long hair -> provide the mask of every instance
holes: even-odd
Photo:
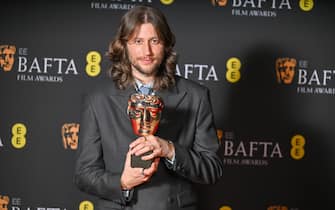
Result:
[[[175,44],[175,37],[171,30],[163,13],[154,8],[146,6],[136,6],[127,12],[121,19],[120,25],[118,29],[115,37],[111,42],[109,46],[108,56],[112,62],[111,66],[108,70],[108,76],[110,76],[120,90],[134,83],[134,79],[131,72],[131,64],[128,57],[127,50],[127,40],[134,32],[139,25],[146,23],[151,23],[154,27],[159,37],[163,41],[164,49],[164,58],[155,77],[154,89],[156,90],[169,88],[175,84],[174,76],[176,71],[177,55],[173,48]]]

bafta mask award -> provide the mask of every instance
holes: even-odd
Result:
[[[162,100],[159,96],[155,95],[148,95],[137,93],[133,93],[130,97],[128,101],[128,105],[127,112],[131,122],[134,133],[138,136],[142,136],[153,135],[155,134],[158,128],[160,120],[161,114],[164,104]],[[149,168],[153,160],[146,161],[142,160],[140,156],[132,155],[131,160],[131,167],[136,168],[134,167],[145,168]],[[145,155],[152,153],[150,150],[148,153],[142,154]]]

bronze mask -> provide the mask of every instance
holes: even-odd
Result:
[[[139,136],[154,135],[157,131],[161,116],[161,114],[164,104],[162,100],[159,96],[155,95],[147,95],[136,93],[131,95],[128,101],[128,107],[127,112],[130,118],[133,130],[135,134]]]

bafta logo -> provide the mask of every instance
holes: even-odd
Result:
[[[72,150],[76,150],[78,146],[79,130],[80,125],[77,123],[65,123],[62,127],[62,132],[61,130],[64,149],[68,149],[68,148]]]
[[[0,195],[0,210],[5,210],[9,209],[7,208],[10,200],[8,196],[6,196]]]
[[[218,6],[223,7],[227,5],[227,1],[229,0],[211,0],[212,5],[214,6]]]
[[[278,58],[276,61],[276,71],[277,81],[280,85],[281,83],[285,84],[291,84],[293,80],[295,72],[296,64],[296,59],[292,58]]]
[[[16,52],[16,47],[11,45],[0,45],[0,68],[7,72],[12,70],[12,69],[14,62],[14,56]]]

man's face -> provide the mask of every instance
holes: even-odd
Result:
[[[10,71],[12,68],[14,61],[14,57],[16,50],[16,48],[14,47],[10,47],[6,46],[5,48],[0,49],[0,67],[3,68],[4,71]]]
[[[130,118],[134,133],[139,136],[154,135],[157,131],[160,120],[162,110],[164,106],[163,102],[159,96],[153,95],[133,94],[130,98],[128,102],[128,114]]]
[[[157,33],[155,29],[151,23],[147,23],[140,25],[130,37],[127,43],[127,47],[128,57],[131,63],[132,71],[135,78],[148,77],[154,77],[164,57],[164,46],[162,42],[159,38]]]

